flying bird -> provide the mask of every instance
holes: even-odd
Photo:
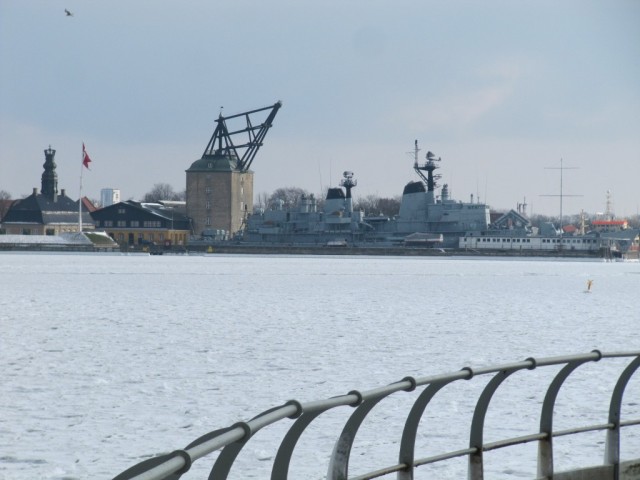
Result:
[[[65,12],[66,16],[73,16],[73,13],[66,9],[65,8]]]

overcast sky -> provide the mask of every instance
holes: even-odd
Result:
[[[640,202],[640,0],[529,1],[329,0],[318,2],[299,0],[247,1],[175,0],[0,0],[0,188],[19,198],[39,186],[46,147],[57,149],[58,186],[77,199],[83,140],[94,163],[83,175],[83,194],[98,199],[102,187],[120,188],[124,199],[139,199],[157,183],[169,183],[178,191],[185,190],[185,170],[202,155],[212,133],[221,105],[227,115],[284,102],[253,164],[255,194],[293,185],[317,194],[338,183],[344,170],[353,170],[358,181],[353,195],[397,196],[415,176],[411,151],[417,138],[423,158],[429,149],[442,158],[441,173],[454,198],[467,201],[472,193],[496,209],[514,208],[526,198],[530,213],[558,214],[559,199],[560,187],[560,158],[564,165],[563,194],[580,196],[564,198],[564,213],[604,212],[608,189],[618,216],[636,215]]]

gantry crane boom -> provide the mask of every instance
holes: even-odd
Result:
[[[238,170],[244,172],[248,171],[259,149],[263,144],[264,139],[278,111],[282,105],[282,102],[278,101],[274,105],[224,117],[221,112],[216,121],[217,125],[202,157],[218,155],[230,156],[237,159],[237,166]],[[230,132],[227,126],[227,120],[235,119],[244,116],[247,126]],[[266,111],[270,111],[266,119],[258,125],[253,125],[251,118],[252,115]],[[247,140],[238,145],[234,144],[232,137],[247,133]]]

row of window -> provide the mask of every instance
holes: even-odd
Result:
[[[205,208],[206,210],[210,210],[211,208],[211,203],[210,201],[206,201],[205,204]],[[240,210],[246,210],[247,208],[247,206],[243,203],[245,202],[240,202]]]
[[[596,244],[597,242],[595,238],[587,239],[570,239],[548,238],[543,238],[541,243],[551,243],[574,244]],[[531,238],[507,238],[487,237],[482,238],[476,238],[476,242],[488,242],[499,243],[503,242],[518,243],[531,243]]]
[[[127,226],[130,228],[140,228],[140,221],[132,220],[128,222],[124,220],[119,220],[115,222],[116,227],[126,228]],[[145,228],[162,228],[162,222],[154,220],[152,221],[143,221],[141,225]],[[114,227],[114,220],[106,220],[102,221],[96,220],[94,225],[97,227]]]
[[[499,243],[502,242],[525,243],[530,243],[530,239],[528,238],[499,238],[491,237],[493,238],[486,237],[482,237],[484,238],[479,238],[475,239],[478,241],[485,242],[495,242]]]
[[[562,239],[561,243],[566,244],[594,244],[596,243],[596,239],[592,238],[593,239]],[[560,239],[542,239],[542,243],[560,243]]]
[[[573,243],[576,244],[580,243],[589,244],[593,244],[597,243],[595,238],[562,238],[564,239],[556,238],[543,238],[541,243],[560,243],[569,244]],[[483,238],[476,238],[476,241],[483,242],[495,242],[499,243],[501,242],[524,243],[531,243],[531,238],[509,238],[485,237]]]
[[[206,194],[210,194],[212,193],[212,189],[210,186],[206,186],[208,187],[205,187],[205,192]],[[245,186],[241,185],[240,194],[243,195],[244,195],[244,187]]]
[[[22,228],[21,233],[23,235],[40,235],[40,229]],[[73,233],[77,232],[77,226],[71,227],[66,227],[59,228],[59,233]],[[43,235],[52,236],[56,235],[55,229],[47,228]],[[7,230],[3,228],[0,230],[0,234],[7,234]]]

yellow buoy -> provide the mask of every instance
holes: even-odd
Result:
[[[587,288],[586,292],[589,293],[590,293],[593,282],[594,281],[590,279],[588,280],[587,281]]]

